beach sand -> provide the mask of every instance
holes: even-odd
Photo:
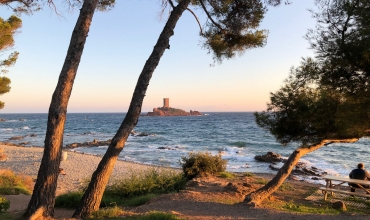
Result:
[[[68,155],[67,159],[61,162],[60,167],[65,171],[66,175],[59,175],[56,194],[59,195],[71,191],[77,190],[86,180],[90,180],[91,177],[102,157],[91,155],[78,153],[70,151],[65,151]],[[39,169],[43,153],[43,148],[31,147],[20,147],[5,145],[0,145],[0,149],[4,149],[4,153],[8,156],[5,161],[0,161],[0,169],[7,169],[11,170],[17,174],[21,174],[29,176],[36,180]],[[111,180],[115,178],[127,176],[127,174],[131,172],[142,171],[151,167],[152,166],[118,160],[115,165],[114,170],[111,176]]]

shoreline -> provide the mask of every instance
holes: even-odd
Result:
[[[72,151],[68,148],[62,150],[68,154],[66,161],[61,161],[60,168],[62,168],[67,175],[59,175],[56,195],[59,195],[68,192],[77,190],[87,182],[85,181],[89,181],[93,173],[101,160],[102,156],[83,153]],[[0,149],[3,149],[5,154],[7,155],[7,159],[3,161],[0,161],[1,169],[8,169],[13,171],[14,173],[29,176],[35,180],[40,166],[44,148],[40,147],[17,146],[11,145],[5,145],[0,142]],[[118,178],[121,178],[128,175],[133,172],[140,172],[151,168],[168,169],[179,172],[182,169],[176,168],[159,166],[121,160],[118,159],[115,164],[110,180],[111,181]],[[273,178],[276,175],[272,173],[253,173],[255,175],[269,179]],[[319,183],[314,183],[302,180],[295,180],[289,177],[286,181],[299,181],[318,185],[322,185]]]
[[[62,168],[67,175],[59,175],[56,195],[58,195],[79,189],[87,181],[89,181],[93,173],[97,167],[102,157],[95,155],[85,154],[67,150],[64,150],[68,155],[66,161],[61,161],[60,168]],[[3,149],[8,159],[0,162],[1,169],[7,169],[12,171],[17,174],[29,176],[35,180],[40,166],[43,153],[43,148],[39,147],[30,147],[6,145],[0,144],[0,149]],[[117,160],[109,181],[126,176],[127,176],[132,172],[138,172],[146,170],[150,168],[157,167],[161,169],[167,169],[178,170],[176,169],[156,166],[118,160]]]

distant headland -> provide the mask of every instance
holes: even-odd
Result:
[[[190,112],[186,112],[185,110],[174,108],[169,107],[169,98],[164,98],[163,101],[163,107],[153,108],[153,112],[149,112],[148,111],[147,116],[199,116],[204,115],[198,111],[194,111],[190,110]]]

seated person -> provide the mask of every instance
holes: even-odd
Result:
[[[358,164],[358,168],[351,171],[349,175],[350,178],[353,179],[366,180],[370,180],[370,173],[364,169],[364,165],[362,162]],[[351,192],[355,192],[355,190],[354,188],[360,188],[358,185],[359,184],[355,184],[349,183],[350,187],[351,185]],[[362,186],[365,188],[369,188],[369,186],[361,185]]]

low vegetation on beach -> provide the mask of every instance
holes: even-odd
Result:
[[[123,206],[127,207],[132,206],[138,206],[143,204],[155,196],[165,193],[177,192],[185,187],[186,180],[181,173],[171,170],[151,168],[143,172],[136,172],[132,171],[129,176],[122,179],[118,179],[114,180],[112,185],[107,186],[102,198],[101,207]],[[73,208],[77,207],[82,197],[84,189],[79,190],[81,191],[70,192],[56,197],[55,207]]]
[[[33,187],[33,181],[31,177],[21,175],[17,175],[13,172],[9,170],[1,170],[0,168],[0,195],[12,195],[23,194],[27,195],[31,194]]]

